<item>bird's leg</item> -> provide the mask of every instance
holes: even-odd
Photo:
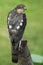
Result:
[[[20,39],[19,46],[18,50],[21,51],[21,41]]]

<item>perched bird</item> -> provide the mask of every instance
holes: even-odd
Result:
[[[23,36],[24,31],[26,26],[26,18],[25,9],[26,11],[25,5],[21,4],[20,4],[18,5],[14,8],[14,9],[9,12],[7,19],[7,23],[8,27],[9,35],[11,41],[12,47],[12,60],[13,62],[17,62],[18,60],[18,47],[20,47],[20,42]]]
[[[8,14],[8,16],[7,20],[9,33],[11,39],[11,43],[12,42],[16,43],[20,41],[23,35],[24,30],[26,25],[26,16],[24,12],[25,12],[25,6],[21,4],[19,5]]]

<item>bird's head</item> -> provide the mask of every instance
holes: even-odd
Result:
[[[16,7],[17,13],[19,13],[20,14],[25,12],[26,8],[25,5],[21,4],[20,4]]]

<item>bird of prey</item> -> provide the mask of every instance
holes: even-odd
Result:
[[[26,8],[25,5],[21,4],[20,4],[18,5],[14,8],[14,9],[9,12],[7,19],[7,23],[9,35],[11,41],[12,47],[12,60],[13,62],[17,62],[18,60],[18,45],[20,48],[21,42],[21,38],[22,40],[23,35],[26,25],[26,16],[25,12]]]

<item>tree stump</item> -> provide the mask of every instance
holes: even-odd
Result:
[[[20,52],[19,50],[18,59],[18,65],[33,65],[33,63],[31,57],[30,51],[27,46],[27,40],[23,40],[21,44],[21,48],[22,48]]]

